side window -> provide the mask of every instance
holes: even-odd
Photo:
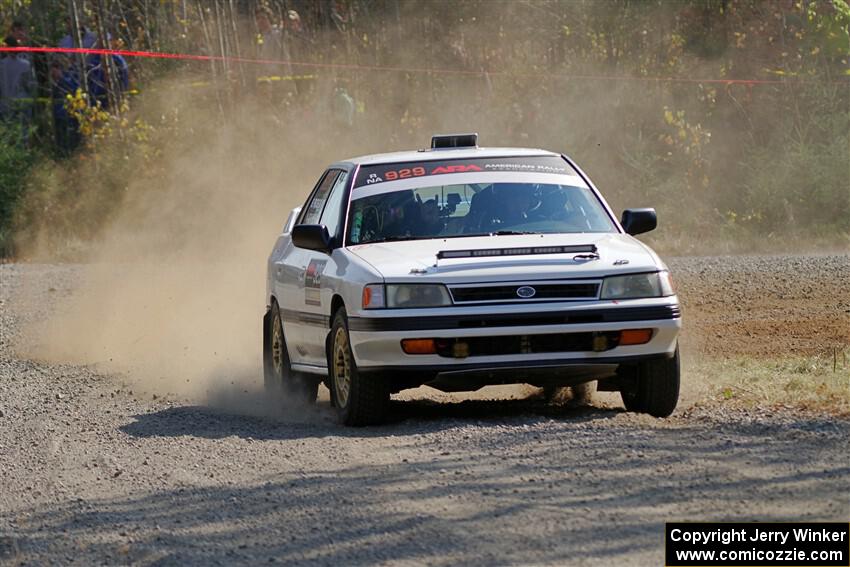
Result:
[[[324,210],[321,215],[319,223],[323,224],[327,227],[329,235],[334,236],[338,233],[341,223],[341,213],[344,206],[345,188],[349,176],[347,172],[343,172],[337,178],[327,200]]]
[[[331,170],[326,173],[319,186],[314,193],[299,220],[298,224],[317,224],[334,182],[340,173],[340,170]]]

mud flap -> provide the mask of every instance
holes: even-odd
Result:
[[[637,388],[637,381],[636,366],[632,365],[622,364],[618,367],[616,375],[605,379],[600,379],[597,384],[597,391],[620,392],[634,393]]]
[[[331,392],[330,399],[330,403],[331,407],[336,407],[332,390],[331,383],[332,362],[331,357],[331,332],[329,331],[325,339],[325,345],[327,368],[328,371],[326,376],[322,380],[326,388]]]
[[[621,386],[620,381],[615,378],[610,378],[603,380],[599,380],[597,386],[597,391],[617,392],[621,390]]]
[[[264,376],[268,376],[271,365],[271,348],[270,344],[271,336],[271,325],[272,323],[271,310],[267,309],[262,319],[262,323],[263,327],[262,332],[263,341],[262,350],[262,360]]]

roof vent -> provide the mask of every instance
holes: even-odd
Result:
[[[478,148],[478,133],[466,133],[464,134],[434,135],[431,139],[431,149],[471,148]]]

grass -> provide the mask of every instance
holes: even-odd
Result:
[[[718,403],[741,407],[762,407],[811,411],[850,418],[850,349],[837,350],[835,359],[832,352],[803,357],[798,356],[767,360],[748,357],[740,357],[718,360],[700,360],[689,363],[684,370],[685,390],[689,396],[696,396],[695,405],[703,403]]]

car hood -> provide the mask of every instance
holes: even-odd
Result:
[[[377,270],[387,281],[402,282],[476,282],[588,277],[598,277],[615,273],[630,273],[663,269],[664,265],[651,249],[631,236],[617,233],[583,233],[577,234],[512,235],[420,240],[357,245],[347,248]],[[437,259],[439,251],[482,250],[528,247],[572,246],[595,245],[599,259],[582,258],[580,253],[510,256],[490,256],[470,258]]]

